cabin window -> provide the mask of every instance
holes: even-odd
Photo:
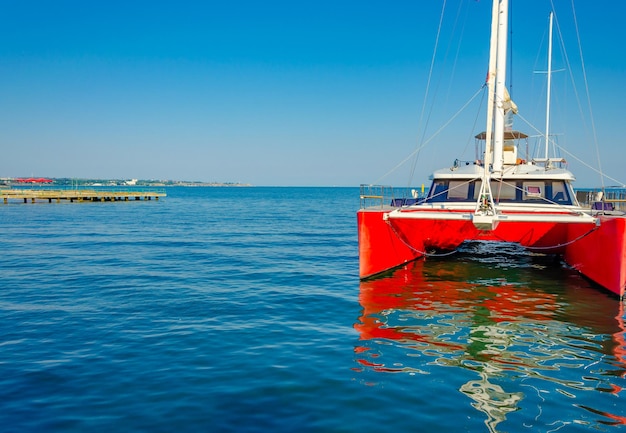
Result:
[[[473,199],[474,201],[478,200],[478,197],[480,193],[480,190],[482,186],[482,181],[478,180],[480,181],[476,181],[475,184],[473,194]]]
[[[491,191],[495,202],[541,202],[572,205],[572,193],[568,183],[564,181],[549,181],[527,180],[509,181],[491,180]],[[453,180],[437,180],[433,182],[427,202],[447,202],[476,201],[480,192],[481,181]]]
[[[512,201],[516,199],[516,185],[498,181],[492,181],[491,184],[492,194],[496,202],[497,201]]]
[[[452,201],[463,200],[463,201],[468,199],[469,186],[469,182],[465,181],[450,181],[449,186],[448,196],[448,200]]]
[[[529,181],[523,181],[523,201],[534,200],[540,200],[545,197],[545,182]]]
[[[434,181],[431,187],[429,196],[427,201],[434,202],[442,202],[446,200],[447,194],[446,192],[448,188],[448,181]]]
[[[552,201],[558,204],[565,204],[569,205],[572,204],[565,182],[561,181],[553,181],[552,184]]]

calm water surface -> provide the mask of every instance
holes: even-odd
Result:
[[[166,200],[110,203],[16,203],[0,206],[0,244],[2,248],[0,312],[0,430],[10,432],[141,431],[278,432],[437,431],[442,432],[613,431],[626,423],[626,352],[623,304],[549,258],[529,255],[515,247],[468,244],[452,258],[422,261],[380,279],[359,283],[355,212],[358,207],[358,189],[354,188],[170,188]]]

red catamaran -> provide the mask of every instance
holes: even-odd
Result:
[[[546,116],[545,157],[528,159],[521,158],[520,142],[528,136],[512,129],[512,117],[518,110],[506,91],[508,0],[493,0],[489,70],[487,81],[489,95],[486,131],[475,136],[480,145],[482,158],[472,162],[460,163],[434,172],[428,196],[421,200],[397,200],[371,207],[363,207],[357,212],[360,267],[360,278],[368,278],[434,252],[453,251],[466,241],[476,240],[518,243],[531,251],[561,255],[568,264],[593,281],[623,298],[626,284],[626,218],[623,213],[587,209],[580,206],[573,189],[574,174],[562,167],[563,160],[549,157],[549,108]],[[549,60],[548,75],[548,108],[551,68]],[[362,199],[372,197],[362,192]],[[548,59],[552,55],[550,42]]]

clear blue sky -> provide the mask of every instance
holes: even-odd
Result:
[[[491,2],[487,0],[449,0],[438,62],[454,73],[435,75],[427,107],[436,99],[438,104],[421,117],[429,67],[442,5],[441,0],[365,1],[135,1],[1,0],[0,9],[0,177],[39,176],[84,178],[169,179],[251,183],[255,185],[354,185],[376,182],[405,185],[409,180],[410,163],[383,177],[415,149],[422,137],[429,137],[479,89],[486,75]],[[626,1],[583,0],[576,5],[603,168],[610,175],[626,183],[624,131],[626,37],[623,33]],[[513,95],[523,116],[543,128],[543,102],[528,95],[541,92],[544,78],[532,73],[534,69],[546,69],[543,55],[549,0],[515,1]],[[413,183],[425,182],[431,170],[450,165],[456,157],[474,159],[472,134],[484,129],[484,119],[473,109],[421,151]],[[560,125],[555,113],[555,133],[562,133],[568,150],[596,166],[592,136],[580,134],[574,127]],[[599,176],[568,157],[582,187],[599,184]],[[575,107],[575,95],[570,92],[565,106]],[[568,6],[558,20],[571,22]],[[578,57],[575,44],[567,55]]]

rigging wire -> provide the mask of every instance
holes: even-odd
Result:
[[[556,142],[551,140],[551,144],[555,147],[586,167],[602,176],[619,184],[622,185],[625,183],[608,175],[604,173],[600,170],[581,159],[571,152],[570,152],[564,147],[560,145]],[[523,121],[531,128],[540,135],[543,133],[538,129],[518,112],[517,117]],[[604,190],[604,184],[603,187]]]
[[[576,13],[574,5],[574,1],[572,0],[571,2],[578,44],[580,59],[581,57],[582,70],[587,98],[587,102],[591,119],[592,130],[594,142],[596,149],[596,154],[599,172],[600,174],[602,190],[604,191],[605,187],[604,182],[604,176],[602,173],[602,168],[600,156],[599,146],[597,138],[597,134],[591,103],[585,64],[583,56],[582,47]]]
[[[471,129],[465,146],[461,154],[461,157],[464,157],[466,153],[471,140],[473,138],[474,132],[471,132],[476,130],[476,126],[479,120],[481,114],[480,110],[477,110],[476,115],[474,119],[474,122]],[[482,97],[479,106],[481,108],[484,104],[485,95],[488,93],[486,91],[482,93]],[[480,155],[476,154],[475,157],[477,159],[481,159]],[[487,89],[487,85],[483,85],[483,89]],[[483,152],[481,148],[481,153]]]
[[[457,11],[453,25],[453,33],[456,33],[456,29],[460,28],[460,33],[451,70],[451,74],[450,85],[454,80],[455,73],[461,46],[469,12],[469,8],[464,7],[464,2],[459,2]],[[431,105],[423,128],[421,126],[426,107],[428,92],[425,96],[422,108],[418,130],[422,130],[422,137],[417,141],[417,145],[424,140],[428,124],[429,124],[433,106]],[[439,38],[445,13],[446,2],[444,2],[440,18],[440,23],[437,36],[437,42],[434,48],[433,55],[431,62],[431,70],[429,76],[429,85],[432,78],[432,74],[434,70],[434,63],[437,55]],[[411,185],[413,180],[420,152],[418,150],[415,155],[409,174],[407,188]],[[444,70],[446,69],[445,65],[449,56],[452,46],[453,39],[450,39],[444,57]],[[465,9],[465,14],[460,25],[462,10]],[[434,95],[438,94],[439,82],[435,89]],[[446,101],[450,92],[450,86],[449,84]]]
[[[426,106],[429,94],[430,87],[434,69],[435,62],[439,44],[445,11],[447,1],[444,0],[442,6],[435,43],[430,65],[425,93],[418,123],[418,130],[421,129],[424,118],[424,114],[426,111]],[[417,161],[417,156],[422,146],[418,144],[418,148],[410,155],[417,155],[411,168],[409,179],[409,185],[413,177]],[[424,125],[422,136],[422,140],[426,130],[426,125]],[[427,117],[426,124],[429,122]]]
[[[413,157],[409,178],[409,187],[413,179],[421,150],[438,136],[476,97],[480,91],[473,95],[468,102],[428,139],[424,141],[424,137],[430,118],[430,111],[425,110],[430,96],[434,73],[435,62],[439,48],[447,0],[444,0],[442,6],[434,48],[430,64],[426,88],[417,129],[422,131],[422,136],[416,148],[406,157],[390,170],[380,177],[375,183],[379,183],[385,178],[405,164]],[[592,111],[587,76],[583,56],[579,30],[574,5],[572,0],[572,7],[574,18],[580,58],[582,63],[584,82],[591,121],[591,126],[596,153],[597,163],[597,168],[580,159],[553,140],[551,142],[555,150],[560,150],[593,171],[600,174],[602,190],[605,189],[605,178],[621,184],[625,183],[605,174],[602,169],[600,158],[600,153],[595,124]],[[564,59],[572,82],[575,97],[581,117],[585,119],[584,111],[576,84],[571,63],[564,45],[564,41],[556,11],[554,17]],[[519,113],[516,115],[540,135],[544,135]],[[550,1],[553,11],[555,9],[553,0]],[[511,79],[509,83],[512,92]]]
[[[583,53],[582,49],[582,45],[576,12],[574,4],[574,0],[571,0],[571,4],[574,24],[577,40],[578,50],[580,58],[585,92],[591,125],[591,130],[595,149],[598,168],[592,167],[586,163],[582,163],[600,175],[601,187],[604,192],[605,187],[604,180],[605,177],[614,181],[619,182],[615,179],[607,175],[603,172],[600,156],[599,143],[598,144],[597,134],[590,96],[589,86]],[[563,42],[564,41],[556,11],[554,14],[556,26],[562,48],[564,59],[568,69],[579,111],[584,122],[585,117],[584,112],[573,74],[573,70]],[[556,146],[572,156],[580,162],[582,161],[567,151],[561,146]],[[550,1],[553,11],[556,10],[553,0]]]
[[[410,159],[417,154],[438,135],[457,117],[465,110],[467,106],[471,104],[476,97],[483,92],[485,85],[482,85],[480,89],[445,123],[427,140],[425,141],[417,148],[390,170],[378,179],[375,183],[376,184],[380,183],[382,179],[383,179],[392,173],[407,162]]]

